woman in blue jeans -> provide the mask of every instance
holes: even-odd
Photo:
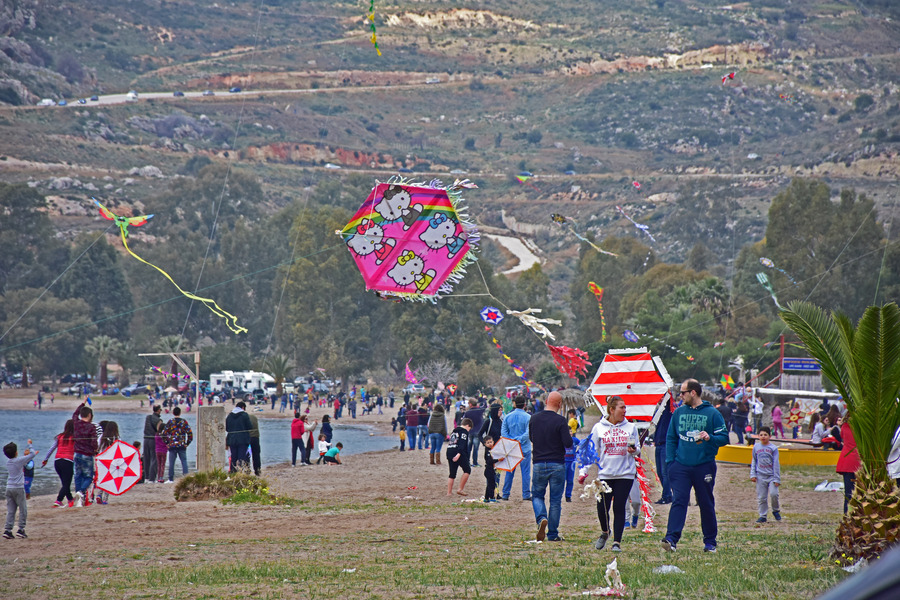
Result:
[[[440,453],[443,442],[447,436],[447,430],[444,406],[438,402],[434,408],[429,419],[427,428],[430,442],[430,464],[441,464],[440,459]]]

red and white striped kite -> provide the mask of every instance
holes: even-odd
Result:
[[[735,72],[732,72],[722,77],[722,82],[723,86],[725,84],[727,80],[732,80],[734,79],[736,74]]]
[[[605,413],[607,397],[618,396],[624,398],[627,408],[627,419],[634,421],[651,421],[656,408],[660,401],[668,392],[672,385],[671,379],[658,357],[654,357],[645,349],[621,351],[612,350],[606,354],[589,389],[601,411]]]

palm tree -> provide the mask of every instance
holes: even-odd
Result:
[[[834,554],[837,559],[875,558],[900,539],[900,504],[894,482],[888,475],[886,465],[893,435],[900,424],[900,309],[896,303],[868,307],[855,330],[849,318],[839,313],[828,315],[820,308],[805,302],[794,302],[780,315],[786,324],[798,335],[810,354],[820,362],[823,374],[834,383],[847,403],[850,426],[854,436],[862,465],[856,476],[856,485],[848,510],[838,529]]]
[[[179,335],[167,335],[169,336],[163,336],[157,343],[155,348],[161,352],[172,353],[179,352],[187,340]],[[178,387],[178,364],[173,360],[171,365],[172,379],[171,385],[174,387]]]
[[[95,337],[85,344],[85,349],[88,354],[98,361],[99,365],[99,383],[101,390],[107,385],[107,365],[110,359],[121,351],[121,343],[115,339],[105,335],[100,335]]]
[[[264,369],[274,378],[276,386],[276,395],[281,396],[283,392],[283,383],[290,375],[293,366],[290,359],[282,354],[276,354],[266,358],[264,365]]]

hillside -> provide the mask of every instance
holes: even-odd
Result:
[[[48,196],[53,223],[64,240],[101,226],[87,200],[95,196],[124,211],[160,211],[159,194],[190,184],[204,164],[239,166],[257,178],[262,192],[253,209],[265,216],[312,201],[325,205],[332,190],[341,190],[340,207],[355,202],[342,195],[407,169],[419,179],[452,178],[461,171],[481,188],[468,195],[475,219],[496,234],[523,236],[544,262],[556,307],[563,310],[579,251],[574,240],[549,220],[550,212],[572,217],[579,232],[601,240],[619,236],[648,241],[615,207],[620,206],[654,235],[653,252],[668,263],[682,263],[699,241],[710,252],[709,271],[725,276],[743,246],[763,238],[770,201],[797,176],[827,182],[835,198],[846,187],[874,199],[881,222],[890,221],[900,169],[900,21],[891,3],[832,0],[764,0],[727,5],[711,0],[675,0],[516,2],[510,0],[374,3],[379,57],[369,39],[365,2],[160,0],[136,2],[14,0],[0,6],[0,182],[26,183]],[[507,251],[486,242],[486,252],[498,272],[516,263]],[[194,198],[186,197],[178,212],[207,210]],[[42,98],[68,101],[68,106],[34,106]],[[139,100],[124,102],[110,96],[136,90]],[[523,170],[535,174],[524,186],[514,176]],[[165,240],[166,231],[157,226],[152,239]]]

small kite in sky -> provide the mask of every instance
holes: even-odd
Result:
[[[641,190],[641,183],[635,180],[631,182],[633,186],[639,193]]]
[[[587,368],[592,364],[588,359],[588,355],[585,351],[575,348],[571,348],[564,346],[553,346],[545,343],[550,351],[554,361],[557,367],[561,372],[574,379],[587,375]]]
[[[623,337],[628,341],[634,343],[638,343],[640,338],[636,333],[630,330],[625,330],[623,333]]]
[[[733,80],[735,77],[736,73],[735,72],[731,72],[726,75],[722,77],[722,82],[723,86],[725,84],[727,80]]]
[[[796,281],[787,272],[780,268],[776,266],[772,260],[766,257],[762,257],[758,260],[762,265],[768,268],[775,269],[783,274],[789,279],[791,283],[796,285]]]
[[[757,273],[756,277],[758,281],[769,293],[774,302],[776,307],[780,310],[784,310],[780,304],[770,282],[769,281],[767,275],[764,273]]]
[[[555,336],[550,331],[544,324],[562,325],[562,321],[555,319],[548,319],[538,318],[533,314],[542,313],[541,309],[529,308],[523,311],[507,311],[508,315],[517,317],[524,324],[543,337],[548,337],[552,340],[555,340]]]
[[[528,181],[531,179],[531,176],[521,175],[516,175],[516,179],[521,183],[530,187],[539,193],[541,193],[539,189]]]
[[[602,303],[603,293],[603,288],[598,286],[595,282],[592,281],[588,283],[589,290],[596,296],[601,320],[601,341],[605,341],[606,337],[606,327]]]
[[[624,210],[622,207],[617,205],[616,207],[617,211],[629,221],[637,228],[642,231],[654,242],[656,241],[652,234],[650,234],[648,226],[643,224],[638,223],[631,218]]]
[[[480,311],[480,315],[483,321],[492,325],[499,324],[504,318],[503,313],[497,308],[490,306],[486,306]]]
[[[369,12],[367,18],[368,19],[371,32],[371,42],[374,46],[378,55],[381,56],[382,54],[379,48],[377,40],[377,35],[375,23],[374,4],[374,0],[370,0]]]
[[[572,233],[576,238],[588,244],[599,253],[615,257],[617,257],[617,254],[604,250],[592,241],[575,231],[573,227],[570,226],[569,221],[570,220],[574,221],[574,219],[570,219],[558,213],[553,213],[551,216],[551,220],[555,223],[559,224],[561,228],[565,229]]]
[[[491,336],[491,340],[502,356],[511,366],[516,376],[523,380],[523,381],[528,388],[535,389],[539,389],[540,387],[537,383],[527,378],[527,374],[523,368],[514,362],[512,358],[505,353],[500,343],[493,334],[491,326],[485,324],[485,331]]]
[[[149,215],[134,217],[122,217],[113,213],[94,198],[94,202],[98,207],[103,218],[113,221],[120,231],[123,246],[129,254],[141,262],[155,269],[171,282],[181,294],[190,299],[200,302],[216,315],[224,319],[228,328],[235,333],[247,332],[246,328],[237,325],[237,317],[223,309],[212,299],[198,296],[182,289],[165,270],[145,260],[131,250],[127,241],[129,226],[140,226],[148,222],[154,215]]]
[[[410,358],[407,362],[405,368],[405,378],[407,382],[412,383],[418,383],[417,377],[415,372],[410,368],[409,364],[412,359]]]

